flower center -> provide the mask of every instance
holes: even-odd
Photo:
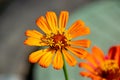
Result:
[[[108,80],[118,80],[120,77],[120,67],[119,67],[117,62],[113,60],[106,60],[103,64],[101,70],[103,71],[100,73],[101,77],[102,77]]]
[[[55,49],[59,49],[63,48],[68,45],[68,43],[69,39],[68,41],[64,34],[58,34],[60,33],[56,34],[47,35],[45,41],[50,47]]]

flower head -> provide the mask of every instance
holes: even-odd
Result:
[[[44,32],[43,34],[35,30],[27,30],[25,34],[29,37],[24,41],[24,44],[31,46],[48,46],[44,49],[42,49],[35,52],[31,53],[29,57],[29,61],[33,63],[37,63],[41,66],[47,68],[51,63],[55,69],[61,69],[63,66],[63,56],[69,65],[72,66],[76,65],[77,61],[76,60],[73,56],[70,52],[73,52],[72,53],[80,58],[84,58],[85,57],[87,53],[83,48],[85,48],[89,47],[90,43],[91,42],[87,39],[77,40],[71,40],[76,37],[86,35],[90,33],[90,32],[89,28],[85,26],[84,22],[80,20],[78,20],[74,23],[72,25],[68,30],[65,30],[66,25],[68,21],[69,13],[66,11],[61,11],[59,18],[59,21],[58,19],[55,13],[51,11],[47,12],[45,17],[43,16],[39,17],[36,21],[37,26]],[[67,51],[71,51],[69,52]]]
[[[86,58],[87,62],[81,62],[79,65],[79,66],[84,68],[88,71],[86,72],[80,72],[81,75],[84,76],[92,78],[92,80],[120,80],[120,46],[115,46],[111,47],[107,55],[105,57],[104,55],[102,51],[103,50],[101,50],[97,47],[93,47],[92,50],[92,54],[89,54]]]

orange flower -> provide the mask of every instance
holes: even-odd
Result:
[[[76,60],[71,53],[67,52],[69,51],[72,52],[72,53],[80,58],[84,58],[86,56],[87,52],[82,48],[79,47],[85,47],[83,48],[89,47],[90,43],[90,41],[86,39],[80,40],[72,40],[72,38],[77,38],[75,37],[86,35],[90,33],[90,32],[89,28],[85,26],[84,22],[80,20],[78,20],[74,23],[73,24],[68,30],[65,30],[66,25],[68,21],[68,19],[69,13],[66,11],[61,11],[59,18],[59,22],[55,13],[51,11],[50,11],[46,13],[46,18],[43,16],[39,17],[36,21],[37,26],[44,32],[43,34],[35,30],[27,30],[25,35],[29,37],[24,41],[24,44],[31,46],[48,46],[44,48],[46,49],[42,49],[35,52],[31,53],[29,57],[29,61],[33,63],[37,63],[41,66],[47,68],[51,63],[55,69],[61,69],[63,66],[63,56],[69,65],[72,66],[76,65],[77,61]],[[74,48],[77,46],[78,46],[78,48]]]
[[[89,77],[93,80],[120,80],[120,46],[114,46],[112,47],[111,47],[107,55],[108,56],[104,56],[103,52],[98,48],[97,47],[93,47],[92,50],[92,54],[89,54],[86,58],[87,62],[81,62],[79,65],[79,66],[84,68],[88,71],[84,72],[80,72],[81,75],[84,76]]]

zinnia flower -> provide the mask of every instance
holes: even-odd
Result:
[[[32,63],[37,63],[41,66],[45,68],[52,64],[55,69],[61,69],[63,66],[63,62],[64,64],[63,58],[65,58],[65,59],[70,66],[72,66],[76,65],[77,61],[76,60],[73,56],[70,52],[79,57],[80,58],[84,58],[86,56],[87,52],[87,51],[83,49],[89,47],[90,43],[90,41],[86,39],[78,40],[71,40],[76,37],[86,35],[90,33],[90,32],[89,28],[85,26],[84,22],[80,20],[78,20],[74,23],[72,25],[68,30],[65,30],[66,25],[68,21],[68,19],[69,13],[66,11],[61,11],[59,18],[59,20],[58,20],[56,15],[55,12],[50,11],[48,12],[47,12],[45,17],[43,16],[39,17],[36,21],[37,26],[43,31],[43,34],[35,30],[27,30],[25,34],[29,37],[24,41],[24,44],[31,46],[48,46],[44,48],[46,49],[42,49],[35,52],[31,53],[29,57],[29,61]],[[67,51],[71,51],[69,52]],[[77,46],[79,47],[76,47]],[[82,47],[84,48],[81,48]]]
[[[83,76],[89,77],[93,80],[120,80],[120,46],[114,46],[110,48],[108,53],[105,57],[104,54],[98,47],[93,47],[92,50],[92,54],[89,54],[86,58],[87,62],[81,62],[79,65],[79,66],[84,68],[88,71],[83,72],[85,71],[83,71],[79,73]]]

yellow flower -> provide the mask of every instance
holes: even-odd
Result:
[[[120,46],[114,46],[112,47],[111,47],[107,55],[105,57],[104,54],[98,47],[93,47],[92,50],[92,54],[89,54],[86,58],[87,62],[81,62],[79,65],[79,66],[84,68],[88,71],[86,72],[83,71],[79,73],[83,76],[89,77],[93,80],[120,80]]]
[[[35,52],[31,53],[29,57],[29,61],[33,63],[37,63],[41,66],[45,68],[52,64],[55,69],[61,69],[63,66],[63,56],[69,65],[72,66],[76,65],[77,62],[73,55],[69,52],[73,52],[72,53],[80,58],[84,58],[88,52],[83,49],[89,47],[90,43],[90,41],[86,39],[78,40],[73,40],[71,39],[75,38],[79,36],[82,36],[90,33],[90,32],[89,28],[85,26],[84,22],[80,20],[78,20],[74,23],[72,25],[68,30],[65,30],[66,25],[68,21],[69,13],[66,11],[61,11],[59,18],[59,20],[58,20],[56,15],[55,12],[50,11],[48,12],[47,12],[45,17],[43,16],[39,17],[36,21],[37,26],[44,32],[43,34],[35,30],[27,30],[25,35],[29,37],[24,41],[24,44],[31,46],[48,46],[44,49],[42,49]],[[84,48],[81,48],[82,47]]]

